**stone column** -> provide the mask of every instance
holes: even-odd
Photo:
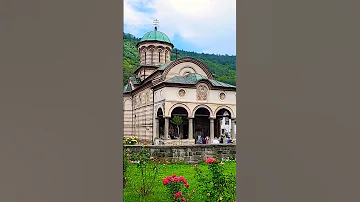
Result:
[[[235,119],[231,119],[231,139],[234,139],[235,137]]]
[[[169,117],[165,117],[165,121],[164,132],[165,139],[170,139],[169,136],[168,132],[169,130]]]
[[[211,117],[210,120],[210,140],[212,141],[214,138],[214,118]]]
[[[154,127],[155,133],[155,138],[160,138],[159,135],[159,129],[160,131],[159,124],[159,118],[155,118],[155,129]]]
[[[188,119],[189,123],[188,134],[188,138],[189,140],[193,140],[194,139],[193,136],[193,118],[190,118]]]

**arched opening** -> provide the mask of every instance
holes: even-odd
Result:
[[[149,64],[153,65],[154,63],[154,49],[152,49],[151,52],[151,63]]]
[[[210,111],[207,109],[203,107],[201,107],[197,109],[194,114],[194,134],[195,138],[197,141],[198,143],[199,138],[204,138],[209,137],[210,139]]]
[[[147,64],[146,51],[144,53],[144,64],[146,65]]]
[[[156,129],[158,130],[157,133],[158,133],[158,137],[165,139],[163,138],[165,138],[164,131],[165,121],[163,113],[163,111],[160,107],[157,111],[157,115],[156,116],[157,120],[157,124],[158,124]]]
[[[171,139],[187,139],[188,137],[188,114],[187,110],[183,107],[177,107],[173,109],[171,113],[171,118],[169,122],[169,135]],[[181,123],[178,128],[173,122],[175,116],[178,116],[182,118],[182,123]]]
[[[214,136],[219,138],[220,137],[222,136],[226,138],[231,136],[231,113],[228,109],[224,108],[222,108],[216,113],[215,126],[215,132]]]

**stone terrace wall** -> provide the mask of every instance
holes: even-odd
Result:
[[[236,144],[218,144],[214,145],[210,144],[206,144],[204,145],[180,145],[176,146],[164,145],[150,145],[145,147],[151,150],[150,151],[154,157],[160,158],[167,159],[171,162],[175,162],[179,161],[188,163],[192,164],[193,163],[198,163],[199,161],[203,161],[210,157],[217,158],[236,158]],[[136,145],[124,145],[124,149],[128,149],[132,152],[139,152],[142,146]]]

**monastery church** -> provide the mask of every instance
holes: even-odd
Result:
[[[190,57],[185,57],[170,61],[170,55],[174,47],[167,35],[159,31],[155,24],[155,29],[145,34],[137,45],[140,58],[140,66],[135,70],[134,75],[129,78],[124,88],[123,96],[124,116],[124,137],[137,136],[141,139],[146,140],[158,145],[160,141],[165,144],[172,144],[172,142],[180,141],[184,144],[194,144],[199,137],[209,137],[211,141],[222,134],[228,134],[232,139],[236,139],[235,135],[236,131],[235,127],[236,119],[236,87],[225,83],[214,80],[213,75],[205,64],[198,60]],[[176,126],[171,123],[173,116],[181,116],[183,121],[179,128],[179,136]]]

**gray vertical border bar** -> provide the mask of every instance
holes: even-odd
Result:
[[[122,143],[123,125],[122,102],[123,14],[122,1],[92,0],[43,0],[21,1],[4,0],[0,1],[0,202],[17,202],[22,201],[33,202],[99,202],[122,201]]]
[[[295,202],[314,201],[319,202],[360,201],[359,192],[360,171],[359,154],[360,131],[359,58],[360,37],[359,20],[359,1],[327,1],[323,0],[295,1],[242,0],[237,2],[237,111],[237,157],[237,177],[238,201],[254,202],[258,201],[275,202],[284,201]]]

